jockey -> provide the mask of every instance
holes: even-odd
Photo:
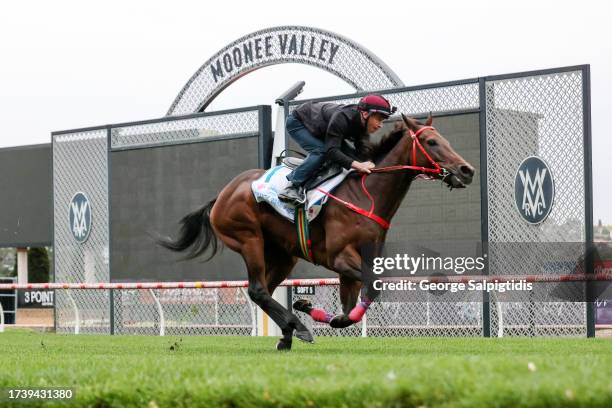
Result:
[[[304,188],[306,182],[321,166],[326,159],[347,169],[351,168],[359,172],[368,173],[375,165],[370,161],[361,161],[368,157],[369,144],[368,137],[382,126],[382,122],[395,112],[396,108],[391,106],[390,102],[380,95],[372,94],[362,97],[358,104],[344,105],[331,103],[307,102],[299,106],[286,118],[286,130],[291,136],[308,154],[303,163],[286,177],[292,183],[285,189],[278,194],[280,200],[297,204],[303,204],[306,198]],[[354,143],[355,149],[342,142],[346,139]]]

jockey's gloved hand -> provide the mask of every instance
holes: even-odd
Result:
[[[364,173],[371,173],[371,169],[375,168],[375,164],[373,162],[369,161],[363,162],[353,161],[351,165],[351,167],[359,172]]]

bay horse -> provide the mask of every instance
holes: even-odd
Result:
[[[317,218],[310,223],[310,237],[312,244],[312,258],[315,263],[339,274],[341,300],[343,313],[335,316],[321,309],[314,309],[309,301],[303,300],[294,303],[294,309],[307,313],[316,321],[328,323],[335,328],[347,327],[360,321],[371,302],[375,300],[376,293],[371,293],[362,285],[360,248],[367,244],[381,247],[385,240],[388,225],[383,224],[393,218],[416,175],[427,173],[441,179],[451,188],[461,188],[471,183],[475,170],[471,165],[455,152],[449,143],[432,125],[431,113],[425,124],[402,115],[403,121],[396,121],[374,147],[372,160],[377,164],[372,173],[359,177],[349,176],[338,187]],[[270,296],[277,286],[289,276],[298,259],[303,257],[297,238],[294,224],[281,216],[266,203],[256,203],[250,184],[266,171],[261,169],[251,169],[240,174],[224,187],[217,197],[181,220],[181,229],[176,239],[160,238],[157,242],[164,247],[177,252],[186,252],[185,259],[195,258],[210,248],[209,261],[216,253],[219,245],[218,240],[243,257],[248,273],[248,296],[281,328],[282,336],[277,345],[277,350],[290,350],[294,333],[298,339],[313,343],[313,336],[295,315]],[[357,207],[366,208],[371,204],[370,216],[365,216],[355,211]],[[361,289],[361,302],[357,303]]]

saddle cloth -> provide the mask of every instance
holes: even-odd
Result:
[[[290,184],[286,177],[292,170],[284,165],[279,165],[268,170],[259,178],[253,182],[251,186],[255,198],[257,202],[266,202],[281,215],[294,223],[295,207],[291,204],[280,201],[277,194]],[[308,221],[314,220],[328,199],[326,195],[316,189],[307,192],[307,200],[305,205]],[[326,181],[318,187],[325,191],[330,192],[342,182],[352,170],[348,171],[343,168],[341,173]]]

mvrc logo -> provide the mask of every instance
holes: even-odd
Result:
[[[554,182],[552,173],[548,165],[541,159],[535,156],[531,156],[524,160],[518,168],[516,173],[514,187],[516,207],[523,218],[530,224],[538,224],[544,221],[551,211],[554,199]]]
[[[71,231],[76,241],[83,244],[88,238],[91,230],[92,222],[92,215],[90,202],[84,192],[77,192],[72,199],[69,207],[69,218]]]

